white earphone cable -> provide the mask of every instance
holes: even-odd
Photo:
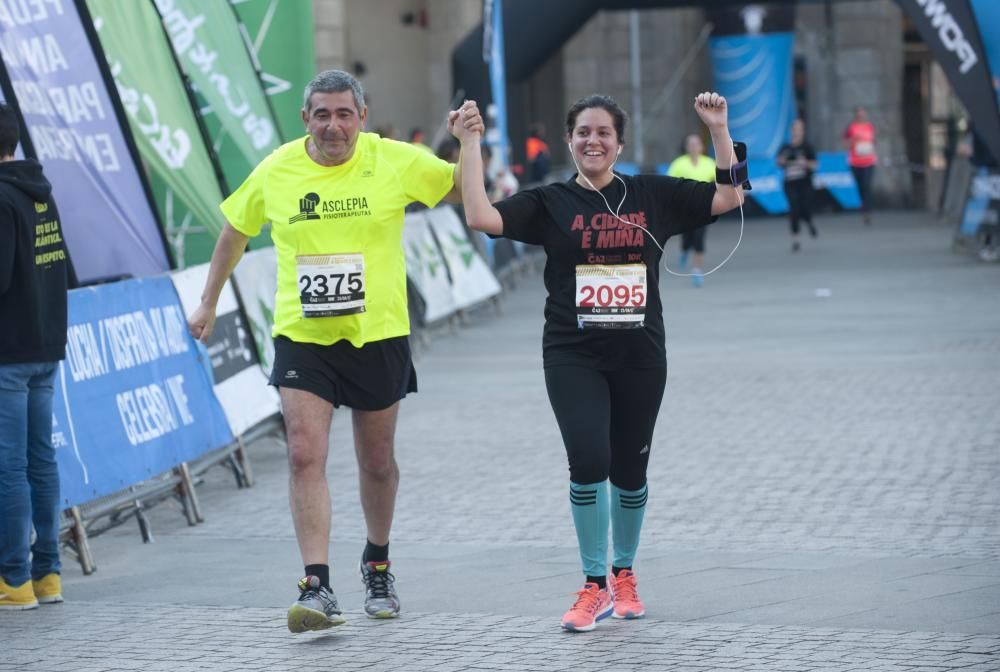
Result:
[[[745,222],[743,208],[744,199],[738,190],[740,217],[740,230],[737,242],[732,250],[720,263],[710,270],[699,274],[693,273],[679,273],[672,270],[666,265],[665,259],[666,253],[664,248],[656,239],[652,232],[645,228],[620,217],[620,210],[627,196],[627,184],[620,176],[613,172],[612,168],[617,161],[617,154],[609,169],[613,177],[621,182],[623,186],[623,195],[616,210],[612,210],[607,200],[601,191],[595,187],[588,177],[579,169],[571,143],[568,144],[570,155],[579,176],[583,178],[590,187],[594,191],[601,197],[609,213],[621,223],[644,231],[661,252],[661,265],[669,274],[679,277],[692,277],[696,275],[707,276],[718,270],[727,263],[739,247],[743,236]],[[731,164],[730,169],[731,181],[735,183],[735,167]],[[732,164],[735,157],[735,145],[730,163]]]

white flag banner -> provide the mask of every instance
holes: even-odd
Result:
[[[456,309],[463,309],[479,304],[501,293],[501,286],[491,270],[471,241],[461,220],[451,207],[441,207],[426,212],[427,218],[436,236],[451,275],[451,289]]]
[[[248,321],[241,312],[232,284],[227,282],[219,298],[215,327],[206,347],[214,379],[214,391],[221,404],[234,435],[241,434],[279,411],[279,399],[276,389],[268,385],[267,378],[259,364],[258,354],[255,350]],[[209,264],[203,264],[170,274],[185,314],[189,315],[198,307],[209,269]]]
[[[406,258],[407,276],[417,289],[424,301],[425,307],[423,318],[426,323],[434,322],[453,314],[456,309],[446,263],[436,242],[425,212],[407,213],[403,229],[403,244]]]
[[[274,350],[271,332],[273,326],[276,294],[277,272],[276,254],[273,247],[267,247],[245,253],[233,273],[244,309],[258,347],[259,359],[265,375],[269,375],[274,362]]]

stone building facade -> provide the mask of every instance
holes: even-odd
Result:
[[[795,6],[795,49],[801,112],[808,122],[810,139],[821,150],[840,150],[840,136],[856,105],[865,105],[877,129],[882,167],[877,173],[876,192],[881,200],[898,205],[921,205],[935,196],[943,123],[955,111],[950,90],[921,43],[909,32],[904,15],[894,0],[833,0],[797,2]],[[701,126],[690,105],[694,94],[712,87],[704,8],[643,9],[634,20],[631,10],[598,12],[510,97],[515,161],[528,121],[545,124],[556,164],[568,160],[562,140],[565,110],[575,99],[596,91],[614,96],[634,118],[623,157],[651,169],[677,156],[685,135]],[[443,118],[452,100],[451,50],[481,22],[481,0],[313,0],[316,23],[316,68],[337,67],[360,73],[371,101],[369,128],[393,126],[401,137],[412,127],[423,127],[429,140],[441,137]],[[639,72],[631,68],[638,39]]]

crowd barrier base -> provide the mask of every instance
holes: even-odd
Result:
[[[185,462],[162,474],[112,494],[63,511],[60,529],[60,542],[80,565],[84,575],[89,575],[98,570],[89,539],[135,519],[144,544],[154,542],[153,530],[145,511],[166,500],[172,500],[178,504],[189,526],[194,526],[205,521],[195,485],[201,482],[201,476],[212,467],[222,465],[228,467],[232,472],[238,488],[252,487],[254,480],[247,446],[265,436],[284,436],[284,426],[280,415],[274,415],[240,435],[230,444],[190,462]]]
[[[152,529],[144,510],[166,499],[175,498],[180,504],[189,526],[199,523],[200,506],[190,473],[186,464],[181,464],[170,471],[112,494],[64,511],[61,528],[61,542],[76,557],[84,574],[88,575],[96,571],[97,567],[88,539],[121,525],[132,518],[136,520],[144,543],[154,542]]]

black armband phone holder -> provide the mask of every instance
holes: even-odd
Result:
[[[752,190],[749,180],[747,157],[747,148],[745,143],[739,142],[733,142],[734,147],[736,163],[729,168],[716,168],[716,183],[731,186],[742,186],[744,190],[748,191]]]

